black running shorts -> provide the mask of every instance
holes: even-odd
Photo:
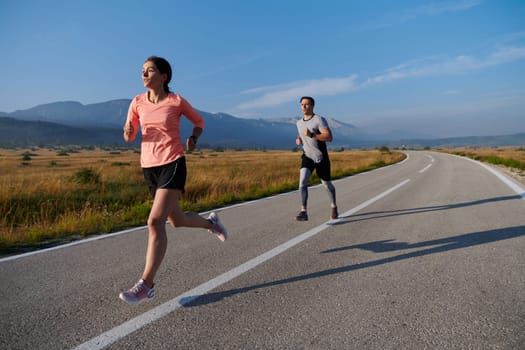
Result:
[[[156,190],[161,188],[166,189],[176,189],[181,190],[184,194],[184,190],[187,173],[185,157],[181,157],[171,163],[165,165],[148,168],[143,168],[143,175],[151,196],[154,197]]]
[[[323,158],[320,163],[315,163],[312,159],[308,157],[304,154],[302,154],[301,161],[301,168],[308,168],[312,173],[314,169],[321,180],[327,181],[331,181],[331,166],[329,158],[327,155],[323,155]]]

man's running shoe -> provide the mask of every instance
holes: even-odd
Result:
[[[306,221],[308,220],[308,216],[306,211],[300,211],[300,212],[295,218],[296,221]]]
[[[209,229],[208,230],[209,232],[215,234],[220,241],[224,242],[227,238],[227,231],[220,221],[218,215],[213,212],[209,214],[208,220],[214,225]]]
[[[149,288],[145,285],[144,280],[140,279],[129,291],[121,292],[119,296],[122,300],[130,304],[137,304],[146,301],[151,300],[154,296],[155,293],[153,288]]]
[[[338,218],[338,212],[337,207],[333,207],[331,210],[331,219],[334,220]]]

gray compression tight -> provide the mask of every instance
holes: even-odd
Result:
[[[308,181],[310,176],[312,172],[307,168],[300,168],[300,175],[299,188],[301,195],[301,200],[302,208],[307,209],[308,193]],[[324,185],[327,190],[331,203],[331,207],[336,207],[336,193],[335,188],[331,181],[327,181],[321,180],[322,184]]]

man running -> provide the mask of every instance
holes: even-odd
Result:
[[[303,96],[300,100],[301,109],[303,113],[303,118],[296,123],[298,131],[298,135],[296,139],[296,145],[303,145],[303,153],[301,157],[301,162],[299,188],[301,196],[301,210],[295,218],[298,221],[307,221],[308,181],[314,169],[321,180],[322,184],[326,187],[331,203],[331,219],[337,219],[338,213],[336,202],[336,193],[335,188],[331,181],[331,175],[330,162],[326,142],[332,142],[332,134],[325,118],[313,113],[315,102],[313,98],[308,96]]]

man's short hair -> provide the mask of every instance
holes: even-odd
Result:
[[[315,107],[315,101],[313,97],[307,96],[303,96],[302,98],[301,96],[300,102],[304,99],[306,99],[310,101],[313,107],[314,105]]]

